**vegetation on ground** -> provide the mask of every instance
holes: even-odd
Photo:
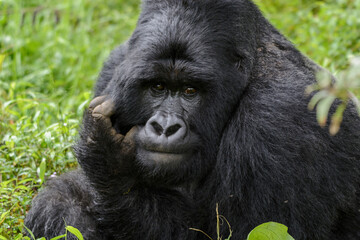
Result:
[[[104,61],[113,48],[128,38],[135,26],[139,10],[139,0],[0,0],[0,197],[0,239],[22,239],[23,221],[32,199],[46,179],[72,169],[77,165],[71,147],[77,137],[77,130],[82,117],[82,113],[92,96],[92,87]],[[305,0],[289,0],[267,1],[255,0],[261,9],[271,22],[303,52],[318,63],[336,73],[347,68],[350,56],[360,55],[360,16],[360,0],[325,0],[321,1]]]

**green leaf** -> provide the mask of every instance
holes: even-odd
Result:
[[[260,225],[251,231],[248,236],[247,240],[294,240],[287,232],[288,228],[286,226],[279,223],[273,222],[269,222]]]
[[[316,75],[316,76],[318,84],[320,87],[321,88],[325,88],[330,87],[330,86],[332,82],[332,78],[331,74],[327,71],[325,70],[323,70],[319,72]]]
[[[354,94],[350,92],[349,95],[350,93],[350,98],[352,101],[354,103],[360,117],[360,102],[359,98],[354,95]],[[360,82],[360,79],[359,80]]]
[[[308,105],[308,109],[311,110],[313,110],[320,100],[328,96],[328,92],[324,90],[317,92],[312,98]]]
[[[5,236],[0,235],[0,240],[7,240],[7,238],[3,237]]]
[[[335,101],[336,97],[331,95],[330,95],[318,102],[316,110],[317,110],[317,120],[320,126],[322,126],[322,127],[326,125],[327,118],[328,116],[329,110],[333,102]]]
[[[10,209],[9,211],[3,212],[0,217],[0,223],[2,223],[10,212]]]
[[[343,114],[347,106],[347,102],[344,102],[338,106],[336,111],[333,115],[331,119],[330,132],[331,135],[333,136],[337,134],[340,128],[340,125],[343,119]]]
[[[21,233],[20,233],[13,239],[16,240],[31,240],[29,237],[25,236]],[[1,240],[1,236],[0,238]]]
[[[49,239],[52,240],[57,240],[63,238],[67,237],[66,236],[66,234],[62,235]]]
[[[5,55],[4,54],[0,54],[0,73],[2,69],[2,64],[5,58]]]
[[[84,239],[80,231],[77,229],[71,226],[67,226],[66,229],[68,231],[73,234],[80,240],[84,240]]]
[[[39,171],[39,175],[41,182],[41,184],[43,184],[45,180],[46,165],[46,161],[47,160],[43,159],[40,165]]]
[[[24,225],[23,224],[24,227],[28,232],[33,240],[35,240],[35,237],[30,229],[29,229]]]

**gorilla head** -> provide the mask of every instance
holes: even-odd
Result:
[[[239,101],[241,94],[247,83],[252,60],[246,57],[253,52],[254,43],[250,40],[254,34],[240,37],[239,33],[244,26],[237,24],[248,18],[255,9],[252,4],[242,1],[236,2],[237,8],[234,8],[234,2],[215,3],[214,1],[167,1],[161,2],[146,1],[135,32],[125,46],[126,58],[116,68],[106,89],[97,91],[98,95],[110,95],[116,105],[116,115],[112,118],[116,129],[124,134],[134,125],[138,125],[140,130],[137,136],[137,152],[136,161],[143,173],[149,178],[159,178],[163,182],[175,184],[184,181],[192,181],[196,178],[203,177],[215,164],[217,151],[223,129]],[[238,15],[236,19],[226,18],[230,14]],[[184,12],[184,3],[191,11]],[[236,14],[239,9],[243,10],[246,14]]]

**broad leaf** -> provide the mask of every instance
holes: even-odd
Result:
[[[286,226],[279,223],[272,222],[268,222],[260,225],[251,231],[248,236],[247,240],[294,240],[287,232],[288,228]]]

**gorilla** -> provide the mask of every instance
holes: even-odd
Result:
[[[85,112],[79,139],[74,148],[80,168],[49,181],[44,189],[35,198],[24,224],[38,237],[44,236],[49,238],[65,233],[66,224],[78,228],[86,239],[109,240],[152,240],[209,239],[202,233],[188,228],[196,228],[213,237],[217,235],[216,205],[229,222],[233,231],[231,240],[245,239],[248,233],[259,224],[270,221],[282,223],[289,227],[289,233],[296,239],[360,239],[360,120],[353,105],[346,110],[341,130],[335,137],[317,125],[315,114],[306,108],[310,98],[304,94],[305,87],[315,82],[317,72],[323,69],[304,56],[264,18],[258,8],[249,0],[143,0],[142,11],[135,30],[129,40],[114,50],[104,65],[95,88],[95,97]],[[219,234],[225,238],[229,235],[229,228],[223,223]],[[69,233],[68,239],[76,238]]]

